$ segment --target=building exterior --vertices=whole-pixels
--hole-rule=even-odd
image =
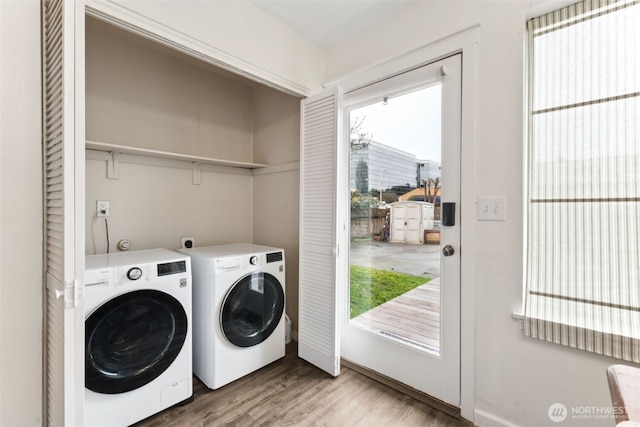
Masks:
[[[420,187],[422,179],[435,178],[440,176],[440,163],[428,160],[418,160],[414,154],[394,148],[376,141],[372,141],[358,149],[352,150],[350,164],[350,187],[361,193],[366,193],[373,189],[384,190],[397,186]]]
[[[432,160],[418,160],[418,180],[419,186],[422,185],[422,180],[425,180],[439,178],[441,177],[441,164]]]

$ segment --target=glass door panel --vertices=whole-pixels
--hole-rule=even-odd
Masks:
[[[419,350],[440,354],[440,300],[439,295],[440,259],[439,255],[441,158],[441,84],[437,83],[392,97],[384,97],[366,105],[350,110],[350,156],[349,167],[351,203],[350,210],[350,287],[349,291],[350,323]]]
[[[346,286],[343,295],[345,307],[341,332],[341,353],[343,358],[405,384],[455,406],[459,405],[460,351],[460,205],[461,57],[456,55],[345,94],[344,122],[349,124],[348,147],[344,147],[343,170],[349,186],[342,189],[348,207],[341,247],[349,247],[348,260],[341,257],[339,267]],[[444,205],[454,208],[450,221],[442,221]]]

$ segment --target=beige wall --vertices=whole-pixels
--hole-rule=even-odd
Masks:
[[[252,162],[252,120],[251,87],[245,82],[235,81],[212,72],[214,67],[208,66],[141,38],[91,18],[86,19],[86,136],[88,140],[246,162]]]
[[[252,176],[202,171],[200,185],[192,184],[192,170],[163,166],[120,163],[119,180],[107,179],[105,171],[107,162],[98,160],[86,160],[86,221],[85,252],[89,254],[106,253],[106,233],[104,220],[95,216],[97,200],[109,200],[111,213],[108,222],[111,252],[117,252],[116,245],[121,238],[132,241],[132,250],[158,248],[175,249],[181,247],[181,237],[194,237],[197,246],[242,242],[251,242],[253,221],[252,200],[253,187]]]
[[[0,426],[17,427],[42,425],[42,234],[42,176],[40,86],[40,7],[38,1],[0,1],[0,248]]]
[[[250,170],[202,166],[200,185],[194,185],[188,163],[175,168],[173,162],[155,162],[151,164],[119,163],[119,179],[107,179],[106,161],[89,156],[86,166],[86,254],[106,253],[106,229],[104,221],[95,216],[96,200],[109,200],[111,212],[109,220],[110,249],[115,252],[117,242],[122,239],[131,240],[133,250],[159,247],[178,248],[182,237],[194,237],[198,246],[239,242],[252,242],[284,248],[291,266],[287,271],[290,311],[296,312],[297,278],[297,220],[299,140],[299,102],[297,98],[224,72],[92,19],[87,19],[87,134],[89,140],[238,161],[262,163],[271,165],[254,177]]]
[[[464,249],[474,251],[476,263],[470,274],[475,278],[475,350],[475,421],[484,426],[553,426],[546,412],[552,403],[563,403],[568,409],[589,407],[606,408],[611,406],[604,369],[616,360],[529,339],[523,336],[521,322],[513,318],[513,313],[520,308],[522,298],[523,192],[523,120],[525,16],[529,11],[530,1],[431,1],[416,2],[374,28],[349,39],[327,52],[327,80],[333,80],[368,65],[410,50],[476,24],[480,24],[476,76],[476,112],[475,147],[472,153],[462,153],[475,158],[473,171],[464,171],[473,175],[475,197],[503,195],[507,197],[507,222],[478,222],[474,223],[475,247]],[[575,427],[614,425],[613,420],[568,418],[561,425]],[[536,5],[539,14],[551,10],[558,4]],[[478,207],[473,203],[460,207],[475,211]]]
[[[299,100],[295,98],[269,88],[261,87],[254,90],[254,158],[258,163],[268,163],[271,167],[264,171],[258,171],[254,179],[254,190],[253,197],[254,207],[253,228],[254,232],[253,237],[254,243],[285,248],[286,266],[286,311],[291,319],[293,332],[297,331],[298,307],[298,234],[299,206],[299,143],[300,127]]]
[[[119,162],[119,179],[107,179],[106,161],[89,157],[86,164],[86,254],[105,253],[107,243],[105,222],[95,216],[97,200],[110,200],[111,215],[109,219],[110,251],[116,251],[116,243],[122,239],[131,240],[133,249],[146,249],[155,247],[178,248],[182,237],[194,237],[198,246],[239,242],[248,242],[285,248],[287,264],[286,283],[287,312],[297,326],[299,155],[299,138],[300,130],[299,99],[271,88],[242,79],[123,32],[94,19],[87,19],[87,140],[239,161],[269,164],[268,168],[255,170],[255,177],[247,170],[219,169],[201,171],[200,185],[192,184],[192,170],[173,167],[164,161],[154,165]]]
[[[87,19],[86,123],[88,140],[187,154],[247,162],[253,162],[253,90],[249,82],[219,74],[211,67],[92,19]],[[173,167],[171,163],[148,165],[119,162],[119,179],[107,179],[105,160],[88,160],[86,166],[86,254],[106,253],[106,234],[104,220],[96,218],[96,200],[110,200],[111,215],[109,219],[110,249],[115,252],[117,241],[127,238],[132,242],[132,249],[145,249],[157,247],[179,248],[183,237],[194,237],[198,246],[239,242],[251,242],[253,238],[253,179],[249,170],[202,167],[200,185],[192,184],[192,170]]]
[[[317,45],[247,0],[221,1],[179,0],[146,1],[132,0],[87,0],[87,5],[111,16],[131,22],[139,28],[147,29],[151,23],[154,32],[164,37],[178,37],[181,43],[190,48],[206,51],[209,56],[236,69],[296,93],[308,94],[319,89],[324,72],[324,51]]]

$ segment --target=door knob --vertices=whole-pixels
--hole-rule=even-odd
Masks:
[[[450,245],[446,245],[442,247],[442,253],[444,257],[452,256],[455,252],[454,247]]]

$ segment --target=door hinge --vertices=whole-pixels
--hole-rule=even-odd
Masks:
[[[64,296],[64,300],[65,308],[74,308],[78,306],[78,302],[82,297],[82,289],[78,280],[79,279],[74,279],[65,283]]]

